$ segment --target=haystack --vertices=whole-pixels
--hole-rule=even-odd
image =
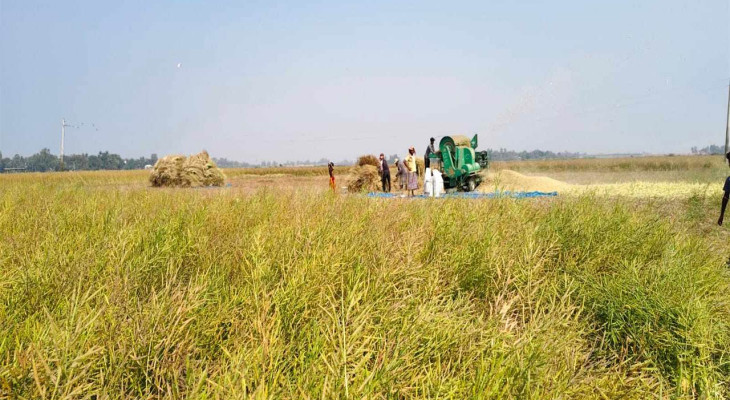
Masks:
[[[347,184],[348,191],[354,193],[366,191],[369,192],[375,191],[379,189],[380,177],[378,170],[375,166],[370,165],[354,166],[350,171],[350,175]]]
[[[152,186],[159,187],[173,187],[182,186],[182,180],[181,173],[186,157],[182,155],[169,155],[158,160],[155,164],[150,174],[149,179]]]
[[[189,187],[212,186],[222,186],[224,182],[224,175],[205,150],[199,154],[188,157],[183,164],[182,176],[184,185]]]
[[[421,173],[422,176],[425,171],[425,162],[423,157],[415,156],[416,160],[417,170],[422,172]]]
[[[206,151],[201,152],[201,153],[187,157],[180,155],[165,156],[157,161],[151,172],[149,180],[154,187],[191,187],[214,186],[222,186],[224,182],[224,175]]]
[[[377,168],[379,165],[379,159],[376,157],[372,155],[363,155],[363,156],[358,157],[356,165],[359,166],[371,165]]]

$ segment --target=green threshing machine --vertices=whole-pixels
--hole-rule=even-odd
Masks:
[[[477,134],[470,140],[467,136],[459,135],[445,136],[440,140],[438,150],[434,153],[428,155],[431,168],[440,170],[443,177],[445,189],[471,191],[475,190],[482,180],[479,171],[488,168],[489,163],[487,151],[474,152],[478,145]]]

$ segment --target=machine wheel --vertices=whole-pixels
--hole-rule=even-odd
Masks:
[[[476,188],[476,182],[474,178],[475,177],[469,177],[467,180],[467,191],[469,192],[473,192]]]

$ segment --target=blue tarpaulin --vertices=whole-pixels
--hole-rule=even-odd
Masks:
[[[473,199],[496,198],[526,198],[549,197],[554,197],[559,194],[556,192],[541,192],[537,191],[527,192],[518,192],[504,191],[502,192],[491,192],[487,193],[479,192],[454,192],[445,194],[438,198],[466,198]],[[398,194],[377,192],[371,192],[367,194],[368,197],[383,198],[399,198],[403,195]],[[422,194],[412,197],[415,198],[431,198]]]

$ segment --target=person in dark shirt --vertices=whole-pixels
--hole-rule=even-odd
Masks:
[[[381,180],[383,189],[383,192],[389,193],[391,190],[391,179],[389,167],[383,153],[381,153],[379,157],[380,163],[378,168],[381,176]]]
[[[723,189],[724,194],[722,199],[720,215],[718,221],[718,225],[722,226],[725,212],[727,206],[728,200],[730,197],[730,177],[727,177]],[[726,159],[730,166],[730,151],[726,155]]]
[[[429,154],[434,153],[436,153],[435,142],[435,138],[431,137],[430,139],[430,143],[427,147],[426,151],[424,155],[424,162],[425,168],[429,168],[430,166]]]

